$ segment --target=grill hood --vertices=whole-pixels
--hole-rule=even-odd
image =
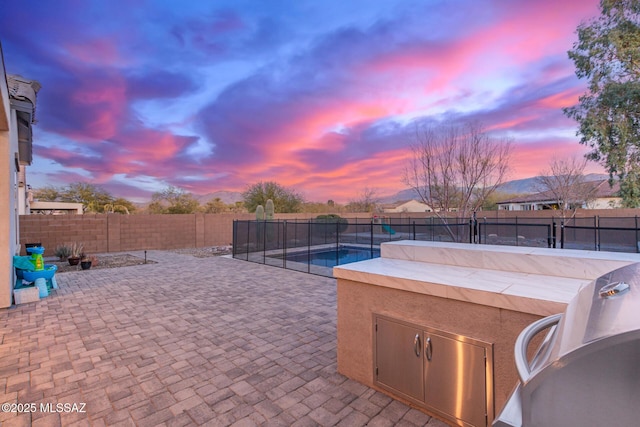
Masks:
[[[493,426],[551,427],[556,426],[625,426],[638,425],[640,412],[640,262],[613,271],[602,276],[583,288],[567,306],[565,313],[544,318],[525,328],[516,341],[515,351],[516,365],[521,380]],[[528,346],[534,336],[547,329],[549,330],[535,357],[530,363],[526,357]]]

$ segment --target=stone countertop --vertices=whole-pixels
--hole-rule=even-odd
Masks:
[[[564,312],[566,306],[582,287],[606,272],[637,261],[640,257],[636,254],[624,254],[587,251],[568,251],[553,249],[527,248],[430,242],[402,241],[382,244],[382,258],[343,265],[334,268],[335,278],[474,303],[543,316]]]

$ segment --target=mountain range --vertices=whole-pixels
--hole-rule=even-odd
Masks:
[[[533,177],[508,181],[499,186],[497,191],[504,194],[515,195],[530,194],[540,192],[539,185],[539,177]],[[409,200],[417,197],[413,189],[406,189],[392,195],[380,199],[380,203],[392,203],[398,201]],[[602,174],[592,173],[584,176],[585,181],[596,181],[605,179],[609,179],[607,174]]]
[[[529,178],[507,181],[499,187],[498,191],[505,194],[510,194],[517,195],[535,193],[541,191],[537,188],[539,176]],[[228,191],[218,191],[194,197],[203,205],[209,201],[219,197],[223,203],[230,204],[243,201],[242,192]],[[417,196],[412,189],[405,189],[391,195],[379,198],[381,203],[390,203],[417,198]],[[594,181],[608,179],[608,175],[604,174],[588,174],[584,176],[586,181]]]

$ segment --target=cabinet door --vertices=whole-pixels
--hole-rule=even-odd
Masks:
[[[425,331],[424,337],[425,389],[425,403],[429,406],[474,426],[487,426],[486,366],[486,353],[485,348],[480,346]]]
[[[376,318],[376,325],[375,358],[376,356],[375,378],[378,383],[391,388],[407,396],[422,402],[424,398],[424,377],[422,356],[423,346],[422,329],[381,318]]]

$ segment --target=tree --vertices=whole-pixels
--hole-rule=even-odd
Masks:
[[[136,209],[135,205],[131,202],[123,198],[114,199],[112,203],[104,205],[104,213],[118,213],[129,214],[135,211]]]
[[[586,157],[601,163],[609,173],[611,185],[615,176],[620,178],[620,193],[625,207],[640,207],[640,14],[640,0],[600,0],[601,15],[577,27],[578,40],[568,54],[575,64],[577,77],[589,79],[588,91],[580,97],[577,105],[564,109],[565,114],[578,122],[579,128],[577,132],[581,144],[588,146],[593,150]]]
[[[510,141],[505,139],[496,139],[489,136],[479,124],[470,122],[461,125],[449,124],[436,128],[416,129],[415,140],[411,147],[411,154],[403,176],[403,182],[416,192],[424,203],[431,207],[439,218],[446,222],[446,216],[454,212],[458,219],[469,219],[474,211],[479,210],[500,184],[504,183],[509,168],[510,148]]]
[[[334,203],[309,202],[305,202],[302,206],[302,212],[309,213],[328,213],[341,212],[344,208],[338,204]],[[331,200],[328,202],[332,202]]]
[[[365,187],[359,194],[357,198],[349,201],[345,208],[350,212],[366,212],[371,213],[376,212],[379,203],[379,199],[377,196],[377,190],[369,187]]]
[[[539,191],[549,193],[549,199],[554,200],[564,220],[571,213],[570,217],[575,216],[576,210],[594,198],[597,187],[591,183],[585,181],[584,170],[586,166],[587,160],[583,159],[573,158],[562,160],[555,159],[551,161],[548,168],[541,172],[537,180],[537,186]]]
[[[232,213],[247,213],[247,211],[244,205],[244,202],[238,201],[233,204],[229,204],[229,208]]]
[[[200,209],[200,205],[193,195],[173,186],[170,186],[163,190],[152,194],[152,201],[148,208],[150,213],[161,214],[188,214],[195,213]]]
[[[110,193],[98,186],[88,183],[79,182],[70,184],[61,191],[60,196],[60,201],[67,202],[82,203],[85,212],[89,212],[100,213],[104,212],[104,206],[112,203],[114,199]]]
[[[116,212],[125,213],[130,213],[136,210],[135,205],[130,201],[123,198],[115,198],[108,192],[102,188],[93,184],[81,182],[77,182],[64,187],[59,188],[52,186],[48,186],[41,189],[34,189],[33,193],[35,200],[53,202],[58,201],[65,202],[82,203],[85,212],[106,213],[112,213]]]
[[[33,195],[34,199],[44,202],[54,202],[60,200],[61,193],[59,189],[53,186],[47,186],[41,189],[33,189]]]
[[[225,212],[229,210],[229,207],[218,197],[214,199],[213,199],[206,203],[204,207],[204,212],[207,213],[221,213]]]
[[[265,206],[268,199],[274,200],[275,213],[295,213],[300,212],[304,201],[303,197],[293,189],[289,189],[275,182],[259,182],[248,187],[242,194],[245,206],[250,213],[254,213],[258,205]]]

